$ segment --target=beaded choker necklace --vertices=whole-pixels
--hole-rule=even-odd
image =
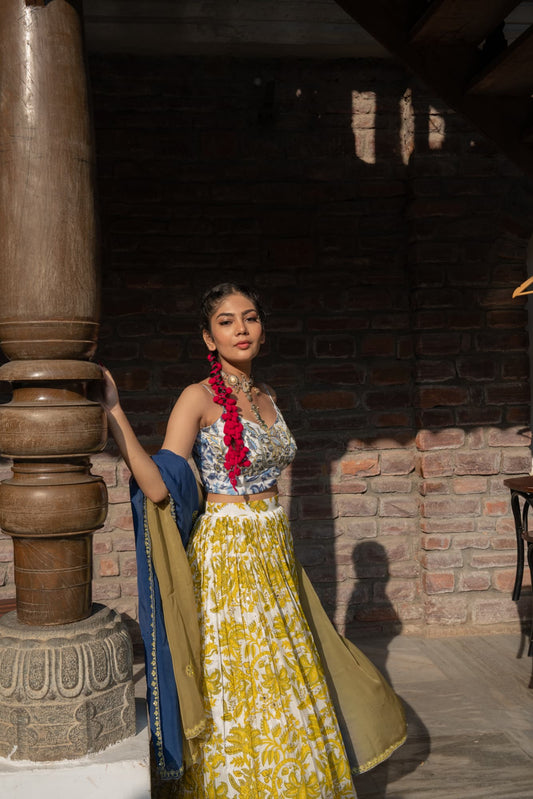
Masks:
[[[231,389],[237,393],[241,390],[248,400],[252,411],[262,429],[268,431],[268,426],[261,416],[259,409],[253,398],[253,393],[258,394],[259,390],[254,385],[252,376],[241,375],[241,376],[221,370],[220,373],[224,381]]]

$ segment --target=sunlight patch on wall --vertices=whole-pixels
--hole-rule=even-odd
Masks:
[[[400,129],[399,133],[400,141],[400,151],[403,164],[407,165],[415,147],[415,118],[412,99],[412,91],[409,87],[405,92],[399,104],[400,122]]]
[[[355,153],[358,158],[368,164],[376,164],[375,139],[376,101],[376,93],[371,91],[363,92],[352,91],[352,115],[351,126],[354,137],[355,145]]]
[[[442,149],[446,135],[446,125],[444,117],[432,106],[429,106],[428,121],[428,146],[430,150],[438,150]]]

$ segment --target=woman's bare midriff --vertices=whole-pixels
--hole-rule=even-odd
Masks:
[[[278,491],[277,484],[269,489],[259,493],[235,495],[219,494],[209,492],[206,497],[207,502],[219,503],[238,502],[247,501],[245,502],[267,499],[278,495]]]

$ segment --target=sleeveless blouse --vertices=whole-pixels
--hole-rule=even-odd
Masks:
[[[257,423],[241,418],[243,429],[243,441],[249,452],[250,466],[243,468],[237,480],[236,490],[231,485],[224,461],[227,448],[223,440],[224,421],[220,417],[212,424],[199,430],[192,451],[193,458],[207,492],[232,495],[256,494],[269,489],[275,484],[280,474],[293,460],[296,452],[296,444],[279,410],[271,398],[277,416],[271,427],[266,431]]]

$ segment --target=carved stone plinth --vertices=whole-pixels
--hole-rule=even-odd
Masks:
[[[16,760],[53,761],[77,758],[92,752],[97,752],[135,733],[135,704],[132,677],[132,650],[130,638],[120,617],[114,610],[96,605],[92,615],[85,621],[53,628],[30,626],[18,622],[14,611],[0,618],[0,756]]]

